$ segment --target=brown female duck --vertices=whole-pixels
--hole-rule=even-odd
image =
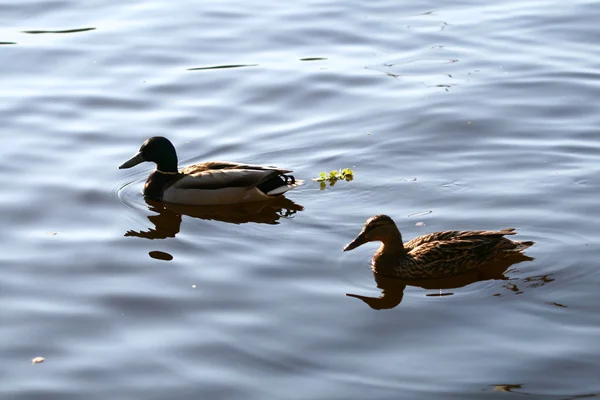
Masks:
[[[272,167],[246,164],[223,161],[214,161],[195,164],[178,170],[178,161],[176,151],[171,142],[165,137],[151,137],[143,143],[138,153],[122,164],[119,169],[130,168],[145,161],[156,163],[157,167],[148,177],[144,187],[144,195],[148,199],[178,204],[195,205],[225,205],[239,203],[268,200],[278,197],[287,191],[295,188],[304,182],[286,174],[293,171]]]
[[[357,237],[345,247],[343,251],[349,251],[365,243],[373,241],[381,241],[381,246],[373,257],[372,264],[373,271],[381,275],[406,279],[438,278],[456,275],[478,268],[490,261],[508,257],[520,253],[535,243],[531,241],[519,242],[509,240],[503,236],[516,234],[515,229],[511,228],[498,231],[449,231],[437,232],[415,238],[407,243],[403,243],[401,234],[393,220],[388,215],[377,215],[367,220],[363,229]]]

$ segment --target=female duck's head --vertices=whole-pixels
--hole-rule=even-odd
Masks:
[[[177,172],[177,156],[175,148],[167,138],[158,136],[147,139],[141,146],[138,153],[119,166],[119,169],[123,169],[130,168],[145,161],[154,162],[157,164],[157,170],[164,172]]]
[[[393,242],[402,244],[402,239],[399,231],[393,220],[388,215],[377,215],[368,219],[359,235],[354,240],[344,247],[343,251],[347,251],[352,250],[368,242],[379,241],[384,244]]]

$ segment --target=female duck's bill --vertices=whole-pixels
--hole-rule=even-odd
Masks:
[[[368,241],[366,240],[364,232],[361,232],[355,239],[346,245],[343,249],[344,252],[353,250],[354,249],[366,243]]]
[[[176,150],[170,141],[163,137],[152,137],[145,141],[137,154],[119,166],[120,169],[130,168],[145,161],[155,162],[158,168],[149,175],[144,188],[144,195],[149,199],[179,204],[198,205],[220,205],[269,200],[301,185],[304,181],[298,180],[288,174],[293,171],[272,167],[221,161],[213,161],[195,164],[178,170]]]
[[[385,241],[387,236],[394,236],[395,232],[398,231],[394,221],[388,216],[382,214],[369,218],[366,222],[363,228],[357,237],[343,248],[343,252],[352,250],[370,241]]]

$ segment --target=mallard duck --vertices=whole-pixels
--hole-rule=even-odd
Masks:
[[[222,205],[267,200],[280,195],[302,184],[304,181],[297,180],[291,175],[286,175],[293,171],[267,166],[263,166],[221,161],[214,161],[195,164],[179,170],[177,166],[178,162],[176,151],[171,142],[166,137],[151,137],[142,144],[138,153],[122,164],[119,169],[130,168],[145,161],[150,161],[156,163],[157,167],[149,176],[146,181],[143,193],[147,199],[179,204],[196,205]]]
[[[437,232],[415,238],[403,244],[401,233],[392,219],[386,215],[377,215],[367,220],[363,229],[357,237],[342,250],[347,251],[354,249],[367,242],[378,241],[382,243],[372,260],[372,270],[380,275],[408,279],[441,278],[460,274],[477,268],[490,261],[508,257],[520,253],[535,243],[531,241],[517,242],[503,237],[516,234],[514,227],[498,231],[449,231]]]

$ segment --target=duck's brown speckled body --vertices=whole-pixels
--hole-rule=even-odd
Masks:
[[[418,237],[406,243],[402,243],[402,237],[395,223],[388,215],[377,215],[368,220],[358,237],[344,248],[345,251],[351,250],[367,242],[379,240],[382,244],[373,257],[372,266],[374,271],[381,275],[406,279],[421,279],[446,277],[460,274],[481,267],[487,262],[507,257],[521,252],[535,243],[530,241],[523,242],[511,241],[503,236],[516,234],[515,229],[511,228],[498,231],[448,231],[438,232]]]

